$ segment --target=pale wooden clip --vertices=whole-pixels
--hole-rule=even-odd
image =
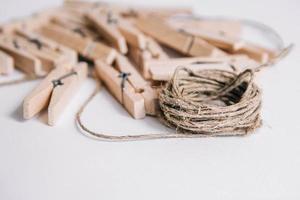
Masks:
[[[14,63],[13,58],[4,52],[0,50],[0,74],[6,75],[11,74],[14,68]]]
[[[149,115],[155,115],[157,110],[158,104],[158,100],[157,93],[149,84],[140,74],[127,58],[121,55],[118,55],[116,60],[116,64],[117,68],[119,71],[129,73],[128,79],[129,83],[133,86],[136,92],[141,94],[143,97],[145,101],[145,105],[146,113]]]
[[[71,70],[64,68],[57,68],[50,72],[44,80],[24,99],[23,106],[23,115],[25,119],[29,119],[33,117],[40,112],[40,111],[48,106],[48,124],[52,126],[55,124],[70,101],[76,92],[83,81],[87,76],[87,65],[84,63],[79,63]]]
[[[28,74],[30,74],[41,75],[41,76],[46,74],[45,70],[43,70],[41,61],[37,58],[25,50],[25,49],[21,48],[17,41],[12,38],[11,36],[5,35],[0,35],[0,49],[10,55],[14,60],[15,66],[19,69]]]
[[[119,50],[122,54],[126,54],[128,50],[125,38],[123,36],[118,29],[117,25],[118,21],[118,17],[117,19],[113,14],[109,12],[106,14],[102,14],[98,12],[94,11],[90,11],[92,12],[87,13],[87,18],[92,22],[90,23],[94,24],[99,33],[110,43]]]
[[[145,79],[150,79],[151,77],[149,73],[149,69],[147,67],[145,63],[150,60],[164,60],[169,59],[168,55],[156,41],[149,37],[146,37],[146,46],[144,49],[140,49],[133,46],[129,46],[129,56],[136,65],[138,68],[140,72]]]
[[[130,76],[131,75],[125,72],[119,72],[111,66],[107,64],[100,60],[99,60],[97,61],[96,62],[96,70],[98,75],[112,94],[125,108],[132,117],[136,119],[140,119],[144,118],[146,114],[145,109],[145,103],[144,99],[141,94],[137,93],[133,87],[131,85],[128,80],[128,76]]]
[[[214,56],[212,57],[225,56],[226,53],[198,37],[196,37],[183,31],[178,31],[173,28],[161,19],[153,17],[148,19],[143,18],[137,19],[135,23],[138,28],[142,31],[155,39],[159,42],[185,55],[196,56]]]
[[[39,28],[37,31],[41,34],[76,51],[84,57],[85,57],[93,61],[100,59],[109,64],[110,64],[115,60],[116,52],[115,50],[109,47],[104,44],[99,42],[93,41],[93,39],[87,37],[83,37],[79,34],[71,30],[66,29],[60,26],[53,24],[48,24]]]
[[[254,67],[258,65],[254,61],[250,59],[246,56],[229,56],[221,58],[203,57],[183,58],[174,58],[166,60],[149,60],[145,62],[145,66],[149,71],[152,80],[159,81],[166,81],[170,80],[177,67],[181,67],[183,66],[191,69],[195,71],[203,69],[217,69],[233,71],[240,71],[240,68],[244,68],[246,64],[247,65],[255,65],[247,67]]]

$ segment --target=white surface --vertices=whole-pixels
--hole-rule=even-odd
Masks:
[[[85,83],[72,103],[67,109],[60,123],[55,127],[49,127],[43,123],[43,117],[27,121],[21,121],[21,103],[23,98],[38,82],[33,82],[11,87],[0,88],[0,200],[51,200],[70,199],[75,200],[118,199],[204,199],[208,200],[213,199],[300,199],[300,132],[299,109],[300,93],[300,63],[299,50],[297,45],[291,55],[275,67],[266,71],[261,76],[259,83],[263,91],[263,127],[251,136],[240,138],[177,139],[119,143],[103,142],[90,139],[79,133],[74,124],[74,115],[79,106],[93,89],[94,83],[90,80]],[[215,0],[197,1],[166,1],[152,0],[145,3],[156,5],[192,5],[200,14],[233,16],[259,20],[275,28],[287,42],[299,43],[299,34],[300,2],[296,0],[274,1],[219,1]],[[83,118],[92,129],[124,133],[131,132],[158,131],[163,130],[161,125],[153,119],[135,121],[130,119],[125,111],[106,92],[102,92],[90,105]],[[4,21],[12,17],[26,15],[38,9],[51,5],[58,5],[60,1],[16,0],[0,0],[0,20]],[[129,3],[141,2],[137,0]]]

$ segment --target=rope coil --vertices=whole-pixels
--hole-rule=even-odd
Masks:
[[[246,134],[257,128],[261,125],[261,120],[259,115],[261,104],[261,91],[253,81],[254,72],[248,69],[239,74],[233,72],[213,69],[194,72],[184,67],[179,67],[175,72],[172,78],[159,95],[159,102],[162,113],[161,117],[164,123],[170,127],[176,128],[178,132],[195,134],[218,135],[227,135],[230,131],[230,135],[241,135]]]

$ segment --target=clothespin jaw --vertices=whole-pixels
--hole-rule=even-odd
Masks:
[[[14,68],[14,62],[12,57],[4,52],[0,50],[0,74],[6,75],[11,74]]]
[[[33,117],[47,107],[48,107],[48,125],[55,125],[60,116],[72,97],[75,93],[82,82],[87,76],[87,65],[83,63],[78,63],[71,71],[66,68],[57,68],[50,72],[44,80],[24,99],[23,104],[23,115],[24,119],[29,119]]]
[[[105,84],[114,97],[121,103],[134,119],[141,119],[145,117],[146,113],[145,111],[144,100],[141,94],[135,92],[135,90],[128,81],[128,76],[130,76],[130,73],[124,72],[119,72],[109,65],[100,60],[99,59],[96,63],[96,69],[97,73],[100,78]],[[123,75],[126,74],[125,76]]]

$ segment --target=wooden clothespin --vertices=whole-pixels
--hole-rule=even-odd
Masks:
[[[235,51],[234,52],[234,53],[239,54],[244,54],[251,58],[260,63],[265,63],[270,59],[275,57],[276,55],[276,51],[262,47],[258,45],[253,44],[248,42],[245,42],[244,45],[243,45]]]
[[[131,75],[125,72],[119,72],[111,66],[100,60],[99,60],[97,61],[96,62],[96,70],[98,75],[112,94],[125,108],[132,116],[132,117],[136,119],[140,119],[144,118],[146,114],[145,110],[145,106],[144,99],[141,94],[137,93],[136,92],[135,90],[128,81],[128,76],[130,76]]]
[[[180,29],[183,30],[190,34],[200,38],[217,47],[224,50],[230,51],[234,51],[240,48],[244,45],[244,41],[240,40],[240,39],[229,36],[226,35],[220,32],[216,33],[215,32],[207,31],[199,29],[192,28],[190,29]]]
[[[35,38],[28,38],[17,35],[15,35],[13,40],[18,43],[19,47],[25,50],[31,54],[36,57],[41,61],[43,70],[47,73],[57,66],[65,66],[66,62],[67,62],[67,66],[69,66],[68,59],[67,55],[65,55],[55,49],[49,48],[50,47],[44,45],[43,41],[39,39]]]
[[[146,61],[153,60],[164,60],[169,59],[168,55],[156,41],[149,37],[146,37],[146,46],[144,49],[140,49],[132,46],[129,46],[129,55],[138,68],[140,72],[145,79],[150,79],[151,77],[149,73],[149,70],[146,65],[145,66]]]
[[[197,18],[192,17],[188,16],[184,17],[180,16],[177,17],[175,16],[168,19],[168,23],[173,27],[177,29],[182,29],[188,31],[186,32],[195,31],[197,32],[199,30],[212,33],[215,34],[220,34],[227,37],[234,38],[241,38],[242,26],[240,22],[236,20],[213,19]]]
[[[157,110],[158,104],[158,100],[157,93],[150,85],[140,74],[127,58],[121,55],[118,55],[116,59],[116,65],[117,69],[121,72],[125,72],[130,74],[130,76],[128,76],[128,82],[132,85],[136,92],[137,93],[142,94],[140,95],[144,98],[146,114],[151,115],[155,115]]]
[[[0,49],[10,55],[14,60],[15,66],[19,69],[28,74],[34,74],[40,76],[46,75],[46,71],[42,68],[42,64],[40,60],[28,52],[19,45],[18,41],[14,40],[9,36],[5,35],[0,35]]]
[[[76,64],[78,60],[76,51],[73,50],[69,48],[40,35],[28,30],[22,30],[19,29],[15,30],[16,34],[26,38],[28,40],[37,45],[39,44],[37,43],[41,43],[42,46],[52,50],[60,54],[62,58],[60,63],[54,63],[57,65],[64,66],[67,68]]]
[[[143,18],[137,19],[135,23],[138,28],[145,33],[155,39],[159,42],[185,55],[196,56],[211,56],[213,57],[224,56],[227,54],[214,46],[208,43],[202,39],[189,34],[183,31],[178,31],[171,27],[165,22],[159,18],[152,17],[147,19]]]
[[[106,13],[108,14],[101,14],[100,12],[92,11],[88,13],[87,12],[86,16],[97,29],[100,34],[115,47],[119,50],[120,53],[125,54],[126,54],[128,50],[125,38],[124,37],[120,32],[116,24],[118,23],[118,18],[111,12]]]
[[[41,27],[36,31],[46,37],[47,37],[76,51],[84,57],[93,61],[100,59],[109,64],[110,64],[115,60],[116,52],[115,50],[111,48],[100,42],[94,41],[90,38],[82,36],[82,35],[77,32],[70,30],[64,28],[54,24],[48,24]]]
[[[35,34],[27,29],[22,29],[18,26],[15,30],[11,30],[11,32],[7,32],[3,35],[1,48],[9,54],[16,60],[16,64],[18,68],[19,68],[27,73],[39,75],[45,75],[54,68],[58,66],[63,67],[67,67],[77,62],[77,56],[75,52],[69,49],[67,49]],[[34,66],[30,66],[33,62]],[[40,61],[35,61],[37,59]]]
[[[4,52],[0,50],[0,74],[6,75],[11,74],[14,68],[14,63],[13,58]]]
[[[23,106],[23,115],[25,119],[29,119],[33,117],[37,114],[42,110],[48,106],[48,124],[52,126],[55,125],[64,110],[80,86],[83,81],[87,76],[87,65],[84,63],[79,63],[71,70],[64,68],[57,68],[50,72],[44,80],[24,99]]]
[[[98,34],[88,26],[84,25],[80,23],[74,22],[66,18],[64,18],[60,16],[54,16],[51,21],[52,22],[55,24],[65,28],[79,34],[83,37],[87,37],[92,39],[93,40],[98,40],[99,38],[99,34]]]
[[[152,80],[159,81],[166,81],[170,80],[177,67],[183,66],[191,69],[194,70],[206,69],[213,68],[229,70],[235,70],[237,69],[232,69],[231,62],[232,62],[229,57],[218,58],[206,57],[195,57],[191,58],[174,58],[166,60],[152,60],[146,61],[145,65],[148,69]]]
[[[147,39],[145,35],[133,25],[128,21],[123,20],[119,19],[117,26],[120,32],[126,40],[129,45],[140,49],[145,49],[147,44]]]

